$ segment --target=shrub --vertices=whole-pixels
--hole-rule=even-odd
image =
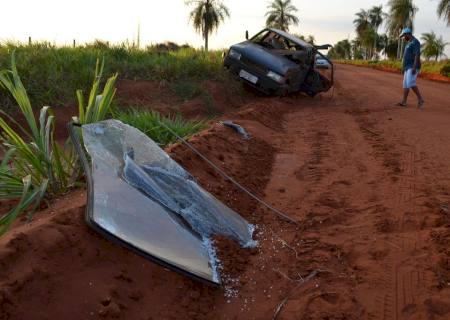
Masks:
[[[450,62],[446,62],[448,63],[442,67],[440,72],[442,76],[450,77]]]
[[[26,126],[22,126],[4,112],[1,113],[0,122],[0,147],[4,153],[4,157],[0,165],[0,200],[14,200],[19,201],[15,208],[0,217],[0,236],[8,230],[12,222],[27,209],[35,210],[44,197],[52,197],[67,191],[75,182],[79,173],[76,155],[72,146],[67,142],[63,148],[55,141],[53,134],[55,120],[51,108],[46,106],[41,109],[38,121],[36,121],[27,92],[19,76],[13,52],[11,60],[11,70],[0,71],[0,88],[6,89],[12,96],[25,120]],[[81,91],[77,92],[79,100],[79,119],[81,123],[97,122],[103,119],[108,111],[115,92],[114,87],[116,76],[111,77],[107,82],[101,95],[98,94],[102,75],[103,67],[97,62],[94,81],[87,105],[84,105]],[[10,123],[14,124],[17,130],[13,129]]]

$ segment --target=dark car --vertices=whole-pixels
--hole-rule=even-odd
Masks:
[[[326,47],[314,46],[285,32],[271,28],[266,28],[249,40],[232,46],[226,55],[224,61],[224,67],[243,81],[265,93],[283,95],[293,92],[304,92],[311,96],[327,91],[332,87],[333,83],[334,70],[332,62],[318,51]],[[331,76],[328,78],[317,70],[315,66],[316,55],[319,55],[331,65]]]

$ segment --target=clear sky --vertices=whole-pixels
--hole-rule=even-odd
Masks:
[[[1,1],[0,40],[12,40],[27,41],[29,36],[37,40],[47,40],[58,44],[69,43],[74,39],[79,43],[100,39],[114,42],[131,41],[136,37],[138,22],[141,26],[141,44],[163,42],[168,40],[180,43],[188,43],[199,48],[203,43],[200,35],[196,34],[188,23],[189,8],[185,6],[184,0],[76,0],[15,0],[13,1]],[[292,0],[299,10],[298,15],[300,22],[299,26],[291,28],[292,32],[308,35],[314,35],[318,43],[334,43],[340,40],[354,36],[353,22],[355,13],[361,8],[367,9],[373,6],[382,4],[386,7],[387,0],[320,0],[314,1]],[[244,39],[246,29],[253,35],[264,26],[264,16],[268,0],[224,0],[232,15],[210,40],[210,48],[223,48]],[[433,30],[450,42],[450,29],[442,20],[438,20],[436,13],[438,0],[414,0],[419,9],[415,22],[417,35]],[[445,51],[450,58],[450,44]]]

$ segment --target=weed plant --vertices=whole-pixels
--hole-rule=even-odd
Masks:
[[[15,208],[5,214],[0,215],[0,236],[8,230],[12,222],[22,213],[29,209],[32,213],[44,198],[51,198],[67,191],[76,181],[79,177],[79,168],[73,146],[68,143],[63,147],[58,144],[53,136],[55,125],[55,119],[51,108],[47,106],[42,108],[38,119],[35,118],[27,92],[20,78],[13,53],[11,60],[11,70],[0,71],[0,88],[9,93],[25,120],[25,127],[18,123],[4,112],[0,112],[0,147],[4,155],[0,165],[0,200],[14,200],[18,202]],[[109,111],[115,91],[116,74],[108,79],[102,93],[100,89],[103,69],[103,65],[97,61],[94,76],[94,80],[87,104],[85,104],[82,91],[77,92],[79,103],[79,122],[83,124],[101,121]],[[18,129],[13,129],[12,123]]]

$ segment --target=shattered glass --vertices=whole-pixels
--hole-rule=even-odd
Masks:
[[[226,206],[199,186],[191,175],[174,161],[154,142],[139,130],[115,120],[109,120],[82,126],[83,140],[92,162],[93,200],[91,219],[102,228],[137,249],[175,268],[214,283],[220,283],[215,252],[211,242],[211,235],[223,235],[238,241],[242,246],[249,247],[255,244],[252,238],[253,226],[231,209]]]

